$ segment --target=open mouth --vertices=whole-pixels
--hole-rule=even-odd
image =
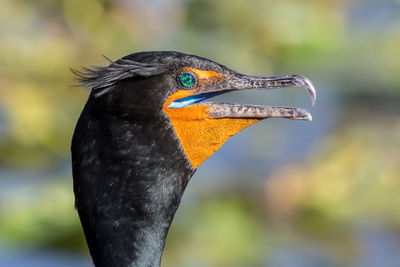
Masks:
[[[273,77],[244,75],[236,72],[235,74],[216,86],[198,91],[198,94],[175,100],[169,104],[168,108],[181,108],[196,104],[208,106],[209,116],[215,118],[253,118],[257,119],[276,118],[283,118],[295,120],[302,120],[311,121],[312,119],[310,112],[302,108],[293,107],[271,106],[244,104],[218,103],[210,102],[201,102],[210,98],[229,92],[239,90],[266,89],[270,89],[288,87],[302,87],[306,89],[311,96],[312,104],[315,105],[316,95],[315,88],[310,80],[304,76],[298,75],[275,76]]]

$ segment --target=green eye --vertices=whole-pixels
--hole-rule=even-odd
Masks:
[[[183,72],[179,74],[177,78],[177,81],[180,86],[185,89],[192,89],[197,83],[197,79],[195,75],[193,73],[189,72]]]

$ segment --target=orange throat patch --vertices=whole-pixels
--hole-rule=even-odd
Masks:
[[[180,90],[169,97],[164,105],[163,110],[168,116],[181,143],[184,151],[195,169],[196,168],[216,151],[232,136],[247,127],[259,121],[259,119],[225,118],[213,118],[209,116],[208,106],[196,104],[181,108],[168,108],[168,106],[172,101],[194,94],[189,90]]]

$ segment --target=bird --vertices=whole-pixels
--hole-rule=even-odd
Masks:
[[[312,121],[310,112],[301,108],[210,102],[210,98],[233,91],[290,87],[303,87],[308,91],[314,105],[316,97],[315,88],[309,79],[301,75],[267,76],[255,76],[242,74],[206,58],[173,51],[148,51],[133,53],[115,61],[110,61],[108,66],[87,67],[80,70],[72,69],[80,86],[90,88],[90,94],[77,122],[72,139],[71,150],[73,185],[75,204],[94,266],[160,266],[167,234],[186,187],[197,168],[232,136],[247,127],[263,119],[278,118]]]

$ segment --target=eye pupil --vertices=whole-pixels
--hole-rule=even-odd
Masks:
[[[178,84],[185,89],[191,89],[195,86],[197,82],[197,78],[196,77],[193,73],[189,72],[182,72],[182,73],[178,75],[177,80]]]

